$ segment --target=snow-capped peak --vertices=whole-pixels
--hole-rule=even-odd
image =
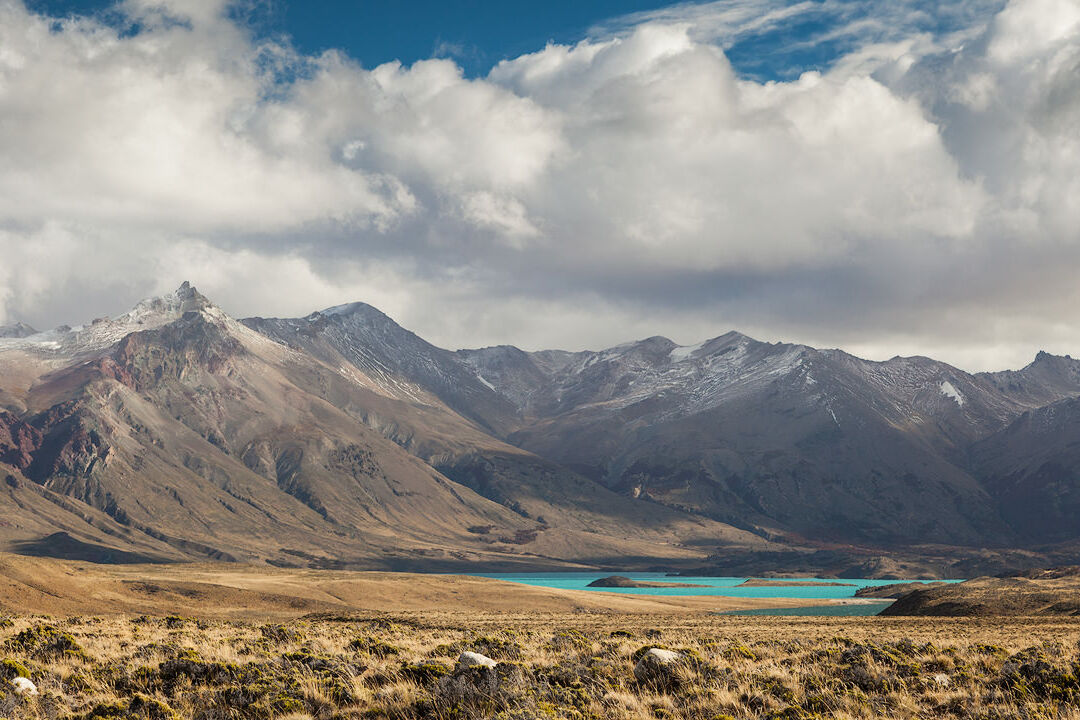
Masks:
[[[359,312],[368,312],[376,309],[371,306],[362,302],[351,302],[327,308],[316,313],[325,316],[346,316],[355,314]]]
[[[112,345],[133,332],[155,329],[178,319],[188,312],[194,311],[209,312],[218,310],[186,280],[178,289],[165,295],[142,300],[126,313],[115,318],[101,317],[88,324],[75,327],[61,326],[53,330],[38,333],[22,338],[12,338],[0,339],[0,348],[7,349],[15,348],[34,352],[72,356],[100,351]]]

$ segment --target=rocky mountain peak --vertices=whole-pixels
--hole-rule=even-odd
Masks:
[[[648,338],[634,342],[620,345],[591,355],[596,361],[639,362],[643,361],[651,365],[666,362],[670,353],[679,346],[671,340],[662,336],[653,336]]]
[[[1075,367],[1080,366],[1080,360],[1075,359],[1069,355],[1056,355],[1043,350],[1040,350],[1029,364],[1019,371],[1011,371],[1020,373],[1043,372],[1058,372]]]
[[[745,348],[754,345],[761,344],[757,340],[737,331],[732,330],[724,334],[705,341],[696,346],[690,346],[704,351],[704,354],[709,355],[739,347]],[[686,348],[687,351],[692,348]]]
[[[356,315],[370,315],[375,316],[388,317],[376,308],[363,302],[356,301],[327,308],[313,313],[325,316],[337,316],[346,317]]]
[[[1047,405],[1059,399],[1080,394],[1080,361],[1068,355],[1060,356],[1040,350],[1032,362],[1020,370],[1010,370],[992,373],[980,373],[976,376],[989,381],[1000,391],[1020,400],[1029,406]]]
[[[402,327],[390,317],[378,309],[363,302],[352,302],[313,312],[302,320],[314,329],[327,323],[349,332],[377,338],[379,343],[399,344],[403,343],[411,348],[422,346],[431,347],[414,333]]]
[[[37,334],[37,330],[27,324],[20,322],[6,325],[0,325],[0,338],[12,338],[19,339],[28,337]]]
[[[126,319],[145,322],[155,316],[172,316],[167,319],[174,319],[181,316],[187,312],[202,310],[213,307],[213,303],[188,282],[184,281],[175,291],[161,296],[149,298],[139,302],[132,310],[116,320],[120,321]]]
[[[310,323],[329,322],[341,325],[366,327],[396,334],[413,334],[401,326],[390,317],[377,308],[366,303],[357,301],[327,308],[313,312],[302,319]]]
[[[85,324],[74,327],[62,325],[50,331],[40,333],[28,332],[34,330],[20,323],[23,329],[12,335],[0,334],[0,338],[4,338],[8,347],[14,345],[19,348],[48,356],[73,357],[100,352],[112,346],[131,333],[156,329],[175,321],[192,312],[204,314],[209,319],[224,320],[225,314],[186,280],[182,285],[172,292],[140,301],[129,311],[114,318],[101,317]]]

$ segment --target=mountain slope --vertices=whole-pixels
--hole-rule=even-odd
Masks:
[[[1002,514],[1026,541],[1043,543],[1075,540],[1078,535],[1080,512],[1080,398],[1071,398],[1023,414],[1006,428],[975,445],[972,450],[975,472],[1000,504]]]
[[[241,321],[247,326],[267,336],[304,351],[336,367],[346,364],[361,372],[378,392],[400,399],[427,402],[434,396],[452,410],[472,420],[485,430],[496,434],[516,412],[513,404],[506,400],[467,367],[456,361],[453,353],[436,347],[401,327],[380,311],[363,303],[352,303],[313,313],[303,319],[249,318]]]
[[[1032,363],[1019,370],[988,373],[981,373],[976,377],[985,378],[1001,393],[1029,407],[1041,407],[1063,399],[1080,395],[1080,361],[1069,356],[1056,356],[1040,351]]]
[[[542,525],[556,525],[624,537],[636,532],[670,541],[670,533],[708,538],[715,543],[761,544],[761,539],[715,522],[710,522],[616,494],[560,466],[494,438],[487,425],[500,416],[499,426],[513,423],[514,408],[454,354],[428,344],[370,306],[356,303],[314,313],[302,319],[247,319],[241,322],[294,350],[314,356],[370,389],[374,396],[361,408],[346,408],[353,415],[458,482]],[[464,418],[455,408],[466,408]]]
[[[516,515],[453,484],[324,401],[287,382],[269,360],[281,348],[231,321],[207,302],[194,309],[178,309],[181,317],[156,329],[126,335],[110,352],[40,378],[28,395],[28,406],[42,409],[22,422],[21,433],[38,432],[16,465],[28,479],[53,492],[75,498],[110,515],[116,521],[186,552],[210,557],[264,559],[282,563],[310,555],[341,559],[407,551],[441,553],[439,540],[468,540],[467,526],[486,523],[517,529],[522,523]]]
[[[685,349],[664,338],[653,338],[600,352],[519,354],[504,348],[460,352],[460,356],[519,406],[524,426],[508,438],[514,443],[585,474],[608,487],[729,521],[746,521],[815,538],[846,541],[974,543],[992,535],[1008,541],[1009,531],[996,514],[995,503],[958,463],[968,443],[1000,426],[1021,409],[1015,401],[999,396],[987,382],[927,358],[898,358],[885,363],[867,362],[838,351],[819,351],[805,346],[761,343],[735,332]]]
[[[921,356],[872,363],[839,351],[759,342],[735,332],[686,348],[660,336],[596,352],[524,351],[508,346],[448,352],[428,344],[369,306],[353,303],[292,320],[254,318],[243,322],[291,347],[378,378],[381,392],[400,401],[444,408],[473,421],[476,429],[543,458],[556,476],[565,468],[623,496],[711,517],[770,537],[886,546],[921,543],[1005,546],[1018,540],[1017,532],[1001,513],[999,500],[974,474],[967,453],[972,444],[1000,430],[1025,411],[1080,390],[1080,378],[1069,375],[1069,360],[1043,356],[1010,381],[1004,375],[972,374]],[[401,435],[400,421],[377,417],[366,421],[462,482],[505,504],[523,476],[517,455],[508,462],[490,463],[487,449],[461,459],[461,449],[432,444],[430,428]]]

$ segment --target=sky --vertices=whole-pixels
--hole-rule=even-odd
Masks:
[[[435,57],[452,58],[469,78],[485,75],[496,62],[540,49],[548,42],[573,43],[583,38],[594,25],[627,13],[654,10],[667,4],[656,0],[555,0],[513,3],[484,0],[416,0],[410,3],[399,0],[321,0],[317,2],[299,2],[295,0],[248,0],[226,6],[225,15],[239,23],[261,40],[279,39],[292,45],[296,51],[309,55],[339,49],[368,69],[396,60],[408,65]],[[117,11],[114,0],[28,0],[27,8],[57,17],[88,15],[121,28],[130,18]]]
[[[1080,353],[1080,3],[1075,0],[806,0],[726,0],[700,3],[610,2],[510,4],[486,1],[389,3],[192,0],[0,0],[0,323],[22,320],[42,329],[120,313],[143,297],[170,291],[187,279],[232,315],[294,316],[349,301],[368,301],[433,343],[452,348],[508,343],[527,348],[600,348],[659,333],[686,345],[736,329],[760,339],[842,348],[873,360],[921,353],[973,370],[1021,367],[1039,351]]]

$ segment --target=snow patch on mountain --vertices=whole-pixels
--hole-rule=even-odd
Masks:
[[[705,346],[706,342],[704,341],[697,344],[688,346],[678,346],[672,349],[669,356],[673,362],[679,362],[691,357]]]
[[[965,404],[965,399],[952,383],[947,380],[940,383],[940,390],[941,394],[952,399],[961,407]]]
[[[330,307],[312,314],[312,315],[319,314],[326,316],[350,315],[368,306],[364,303],[358,302],[353,302]]]

